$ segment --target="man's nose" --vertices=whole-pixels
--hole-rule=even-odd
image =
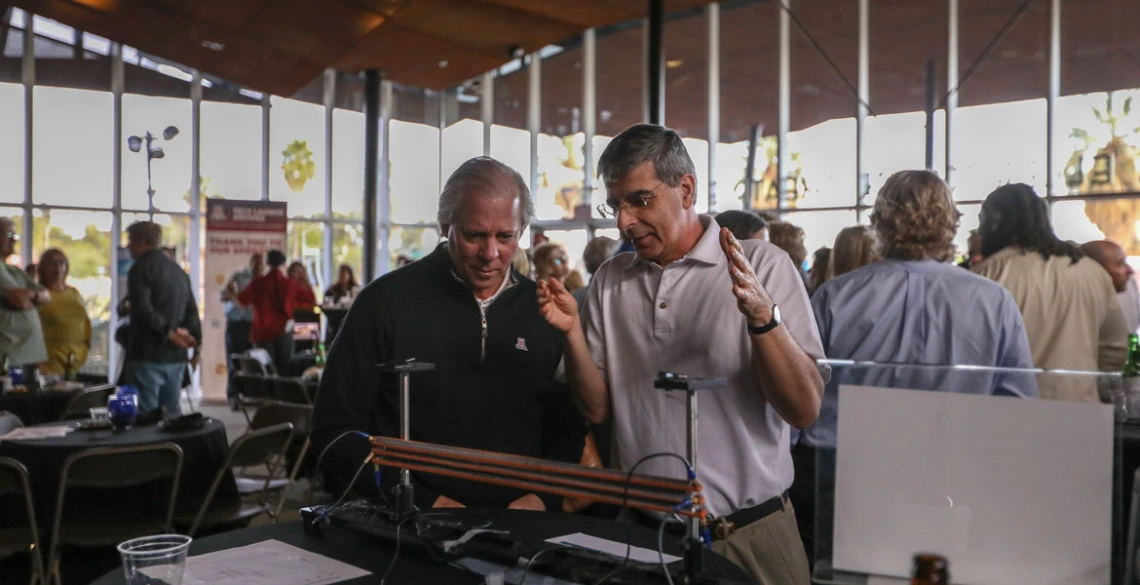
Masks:
[[[489,239],[479,247],[479,257],[485,261],[490,261],[495,260],[498,256],[498,251],[496,243],[492,240]]]

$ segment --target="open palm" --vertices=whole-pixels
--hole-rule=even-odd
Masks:
[[[538,305],[540,312],[547,322],[563,333],[569,332],[578,319],[578,309],[577,302],[561,282],[556,279],[546,279],[538,282],[537,294],[538,298]]]

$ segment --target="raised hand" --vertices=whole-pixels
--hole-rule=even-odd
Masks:
[[[520,498],[509,504],[508,509],[542,511],[546,511],[544,502],[536,495],[532,493]]]
[[[433,508],[465,508],[464,505],[441,494],[433,504]]]
[[[733,293],[737,300],[739,310],[746,318],[750,326],[761,327],[771,321],[774,303],[771,297],[761,284],[752,267],[744,256],[740,243],[727,228],[722,228],[720,236],[721,247],[728,261],[729,270],[733,285]]]
[[[539,281],[537,291],[539,311],[550,324],[563,333],[569,333],[578,321],[578,309],[577,302],[561,282],[556,279],[545,279]]]

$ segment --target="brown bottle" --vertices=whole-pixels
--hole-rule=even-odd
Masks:
[[[946,558],[935,554],[916,554],[913,559],[913,568],[911,585],[949,585],[948,562]]]

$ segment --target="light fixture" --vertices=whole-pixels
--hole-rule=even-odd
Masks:
[[[145,141],[147,156],[147,176],[148,186],[147,190],[148,200],[148,214],[152,222],[154,216],[153,197],[155,193],[151,184],[151,169],[150,165],[152,160],[165,158],[165,151],[160,147],[152,144],[156,137],[149,131],[142,137],[133,134],[127,140],[129,149],[133,152],[139,152],[143,149],[143,145]],[[172,125],[166,127],[162,132],[162,138],[169,141],[179,135],[179,129]]]
[[[684,64],[683,60],[677,59],[673,60],[666,60],[666,67],[670,69],[674,69],[680,67]]]

